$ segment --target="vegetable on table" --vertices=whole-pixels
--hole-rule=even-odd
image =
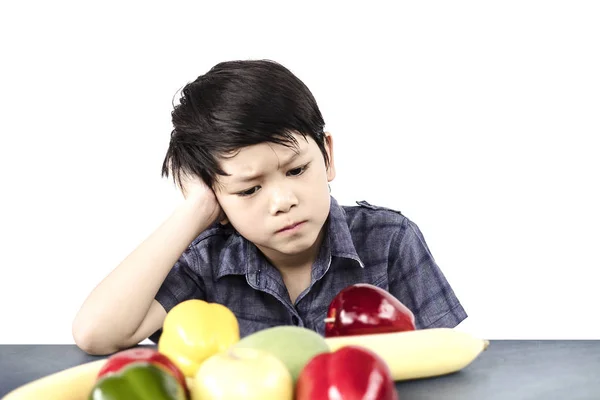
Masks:
[[[138,361],[125,366],[118,372],[113,372],[105,375],[98,379],[87,400],[144,400],[148,399],[157,400],[186,400],[188,397],[184,388],[174,376],[163,368],[149,362],[144,362]]]
[[[168,312],[163,325],[163,331],[158,342],[158,351],[166,356],[176,364],[186,377],[193,378],[203,361],[215,354],[225,350],[239,341],[240,337],[238,321],[233,312],[223,305],[216,303],[209,303],[203,300],[193,299],[178,304]]]

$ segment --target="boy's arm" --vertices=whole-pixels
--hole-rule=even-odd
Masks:
[[[455,327],[468,316],[446,278],[435,261],[418,226],[406,217],[390,253],[389,276],[389,291],[415,314],[415,321],[418,329],[440,327]]]
[[[193,240],[213,223],[221,211],[212,191],[205,191],[198,195],[188,197],[172,214],[168,219],[114,269],[90,294],[81,307],[73,322],[72,331],[75,342],[81,349],[91,354],[101,355],[113,353],[121,349],[133,346],[160,328],[166,315],[166,311],[154,298],[169,272]]]
[[[165,318],[167,313],[161,304],[157,300],[153,300],[149,310],[138,329],[132,336],[129,341],[126,341],[121,348],[128,348],[136,345],[147,338],[152,334],[162,327]],[[115,352],[113,350],[109,353]]]

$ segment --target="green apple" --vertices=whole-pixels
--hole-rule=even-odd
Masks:
[[[227,400],[231,399],[266,400],[292,400],[294,395],[294,384],[291,376],[285,365],[270,353],[258,349],[246,348],[230,348],[229,350],[215,354],[202,363],[193,380],[190,392],[192,400]]]
[[[314,357],[319,354],[330,352],[330,348],[324,338],[314,331],[303,327],[291,326],[277,326],[258,331],[243,338],[232,346],[235,348],[252,348],[267,351],[279,359],[288,369],[295,384],[304,366]]]

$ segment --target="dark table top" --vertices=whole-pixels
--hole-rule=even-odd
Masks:
[[[491,341],[490,347],[471,364],[460,372],[445,376],[411,381],[397,382],[396,386],[401,400],[422,400],[426,399],[461,400],[523,400],[554,399],[567,400],[600,399],[600,341],[558,341],[552,340],[534,341],[506,340],[502,341]],[[0,345],[0,397],[21,385],[61,370],[107,357],[91,356],[86,354],[73,345]]]

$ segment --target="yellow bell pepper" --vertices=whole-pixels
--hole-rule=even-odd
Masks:
[[[217,353],[225,350],[240,340],[239,325],[237,319],[231,310],[220,304],[194,299],[182,302],[171,309],[167,315],[163,324],[163,331],[158,342],[158,351],[167,356],[178,366],[186,377],[192,378],[204,360]]]

